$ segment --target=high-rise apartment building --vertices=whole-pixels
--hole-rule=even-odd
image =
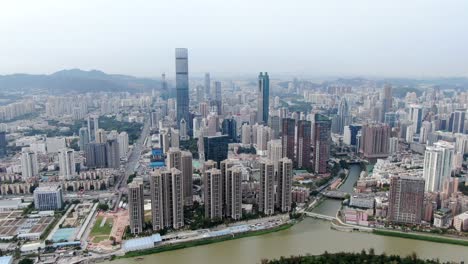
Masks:
[[[274,198],[275,195],[274,190],[274,167],[273,162],[267,159],[262,159],[260,162],[260,191],[258,201],[259,211],[267,215],[272,215],[274,212],[275,199]]]
[[[331,128],[331,121],[326,116],[319,114],[315,114],[314,118],[313,129],[313,141],[312,143],[314,147],[313,153],[314,165],[313,163],[315,173],[323,174],[327,172],[327,164],[330,157]]]
[[[177,117],[177,124],[179,124],[182,119],[186,120],[189,124],[191,121],[189,111],[189,92],[188,69],[188,50],[185,48],[178,48],[175,50],[176,66],[176,93],[177,111],[176,109]]]
[[[74,156],[74,150],[72,149],[67,148],[59,150],[58,156],[59,160],[59,168],[60,172],[59,177],[62,179],[68,180],[72,178],[76,173],[76,170]]]
[[[203,176],[204,184],[204,191],[205,213],[205,218],[210,219],[223,219],[223,210],[222,183],[222,179],[221,170],[213,168],[204,171],[204,178]]]
[[[85,165],[90,168],[105,168],[107,165],[107,150],[106,143],[96,143],[92,142],[94,143],[90,143],[85,146]]]
[[[392,109],[393,97],[392,93],[392,89],[391,85],[387,85],[389,84],[385,85],[383,90],[382,107],[381,118],[380,122],[384,122],[385,116],[386,113],[391,111]]]
[[[184,204],[187,206],[191,206],[193,203],[193,174],[192,159],[193,161],[192,153],[188,151],[182,151],[181,156],[181,169],[183,181],[183,190]]]
[[[424,202],[424,179],[415,177],[395,176],[391,178],[389,198],[388,220],[392,222],[413,224],[417,224],[421,222]]]
[[[252,144],[252,126],[246,123],[242,125],[241,130],[241,143],[246,145],[248,144]]]
[[[278,161],[278,176],[277,197],[278,207],[281,212],[289,212],[291,209],[291,205],[292,201],[291,199],[292,177],[293,179],[292,171],[293,165],[291,159],[283,158]]]
[[[295,129],[295,120],[291,118],[283,118],[282,123],[282,141],[283,157],[286,157],[292,160],[294,160],[294,151]]]
[[[451,143],[443,141],[438,141],[432,146],[428,146],[426,149],[424,159],[423,177],[425,181],[425,192],[437,192],[441,190],[443,186],[444,181],[450,177],[451,177],[452,165],[454,157],[454,147]]]
[[[21,165],[22,177],[24,180],[33,177],[37,177],[39,174],[39,167],[38,163],[37,154],[33,151],[28,148],[23,148],[21,154]]]
[[[128,186],[128,202],[129,212],[130,232],[133,234],[138,234],[142,232],[144,227],[144,209],[143,178],[135,178]]]
[[[361,132],[362,134],[360,150],[364,157],[369,158],[383,158],[389,156],[389,141],[391,133],[391,130],[389,126],[385,124],[367,124],[362,126]]]
[[[127,154],[129,146],[129,137],[127,133],[128,132],[122,132],[120,133],[117,138],[119,149],[119,154],[122,158],[127,156]]]
[[[112,168],[116,169],[120,168],[120,154],[119,145],[117,139],[110,139],[112,140],[107,140],[106,145],[106,167],[108,168]]]
[[[175,168],[170,169],[156,170],[150,175],[150,184],[152,208],[152,218],[153,230],[160,230],[166,228],[178,229],[184,226],[184,212],[183,208],[184,204],[183,195],[183,179],[181,171]]]
[[[311,168],[311,130],[311,121],[299,120],[297,127],[297,131],[296,152],[295,161],[297,168]]]
[[[107,139],[107,135],[105,130],[103,129],[99,129],[96,131],[96,135],[95,142],[98,143],[106,143]]]
[[[275,175],[278,171],[278,162],[283,156],[282,141],[280,140],[272,140],[268,142],[267,147],[267,158],[273,162],[274,164]],[[276,178],[275,181],[276,183]]]
[[[257,100],[258,106],[257,114],[258,116],[257,121],[258,123],[262,123],[266,125],[268,124],[269,108],[269,77],[267,72],[263,73],[260,73],[258,77],[258,96]]]
[[[242,216],[242,171],[240,167],[234,165],[226,170],[224,177],[224,181],[223,181],[225,188],[223,188],[224,192],[223,194],[225,206],[224,210],[226,218],[227,216],[235,220],[240,220]]]

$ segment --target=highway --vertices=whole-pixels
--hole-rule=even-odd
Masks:
[[[114,210],[117,210],[119,204],[122,197],[122,194],[126,192],[127,182],[129,175],[133,174],[136,170],[141,154],[145,140],[149,134],[150,129],[149,126],[149,119],[150,118],[146,117],[144,123],[143,129],[139,139],[135,142],[131,151],[129,154],[127,162],[125,164],[124,172],[122,176],[118,181],[115,186],[115,190],[118,194],[118,198],[116,200],[114,204]]]

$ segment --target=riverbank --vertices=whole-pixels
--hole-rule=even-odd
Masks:
[[[419,233],[406,233],[398,231],[383,230],[377,229],[373,229],[372,233],[377,235],[388,236],[411,239],[420,240],[439,243],[451,244],[455,245],[468,246],[468,240],[452,238],[433,235],[427,235]]]
[[[292,222],[278,226],[268,229],[262,230],[243,233],[237,235],[231,236],[232,235],[214,238],[206,239],[202,239],[174,244],[170,244],[152,248],[138,251],[133,251],[125,253],[125,255],[116,257],[116,259],[142,257],[140,256],[150,255],[167,251],[169,251],[210,244],[226,241],[249,237],[262,235],[266,234],[280,231],[285,230],[293,226],[295,223]]]

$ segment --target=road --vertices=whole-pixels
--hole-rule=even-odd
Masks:
[[[128,177],[136,171],[136,167],[140,158],[142,149],[143,148],[143,144],[145,140],[149,134],[150,129],[149,128],[149,119],[150,118],[146,117],[144,123],[143,129],[139,139],[135,142],[126,162],[125,165],[123,176],[120,178],[115,186],[115,190],[118,194],[118,197],[115,202],[114,206],[114,210],[117,210],[119,204],[122,197],[122,194],[126,192],[127,183]]]

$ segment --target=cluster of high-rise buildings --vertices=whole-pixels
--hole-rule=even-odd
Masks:
[[[183,227],[185,223],[184,212],[184,206],[189,206],[193,204],[192,183],[192,153],[172,147],[167,154],[166,166],[152,171],[149,177],[152,223],[153,230],[157,231],[165,228],[176,229]],[[242,190],[242,168],[236,159],[227,159],[220,162],[209,160],[202,164],[202,176],[203,182],[202,189],[205,218],[214,221],[228,218],[239,221],[242,217],[242,201],[243,197]],[[275,171],[274,161],[265,158],[259,162],[260,174],[257,204],[259,212],[265,215],[271,215],[275,212],[290,212],[292,203],[292,178],[293,164],[290,159],[283,158],[275,162],[279,170]],[[142,233],[144,228],[144,183],[142,178],[136,178],[128,186],[128,192],[130,227],[131,233]]]

